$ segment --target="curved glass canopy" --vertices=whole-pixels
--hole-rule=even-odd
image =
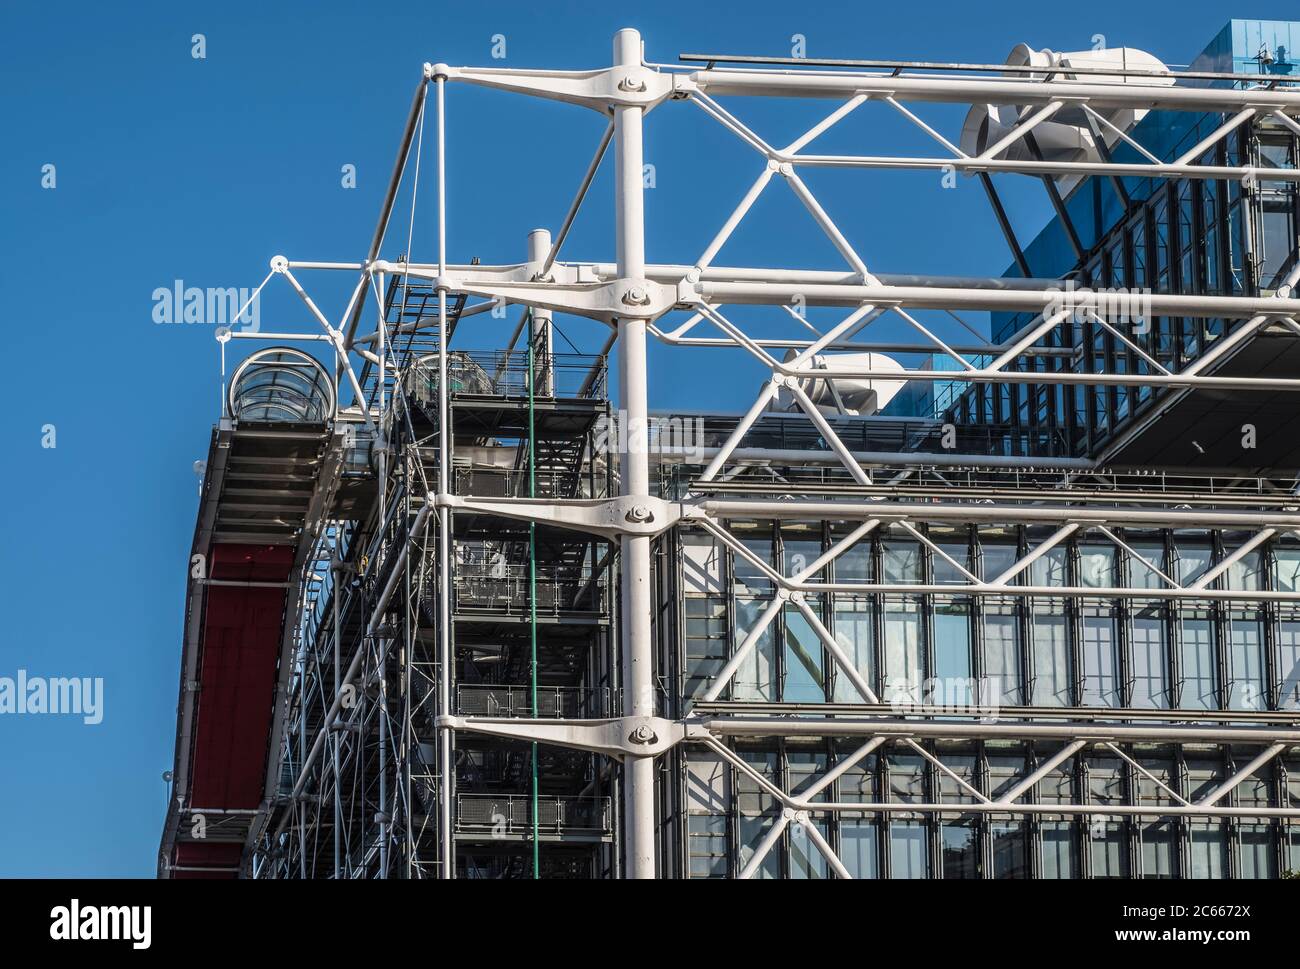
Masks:
[[[316,359],[301,351],[286,347],[272,347],[257,352],[243,362],[232,377],[228,394],[229,412],[237,421],[250,422],[324,423],[333,415],[334,393],[332,381],[326,370]]]

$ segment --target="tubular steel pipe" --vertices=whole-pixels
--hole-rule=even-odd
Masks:
[[[621,575],[622,661],[625,716],[652,717],[655,712],[651,626],[651,540],[648,536],[624,534],[621,538]],[[615,167],[618,275],[631,287],[637,287],[645,277],[643,171],[643,107],[636,105],[614,106]],[[645,426],[648,412],[646,360],[647,323],[644,317],[617,318],[620,391],[628,442],[621,456],[623,494],[642,497],[649,495],[649,465],[646,447],[632,443]],[[655,774],[653,757],[628,756],[624,762],[625,849],[627,875],[638,879],[655,878]],[[614,68],[638,68],[641,63],[641,38],[636,30],[624,29],[614,36]]]
[[[351,684],[359,672],[364,654],[364,638],[372,637],[378,628],[384,612],[408,563],[411,543],[435,504],[435,496],[429,494],[408,531],[406,540],[378,601],[364,634],[363,645],[356,650],[343,679],[343,686]],[[342,705],[341,689],[326,715],[310,750],[304,759],[290,797],[291,801],[301,796],[307,780],[308,772],[321,752],[329,727],[337,717]]]

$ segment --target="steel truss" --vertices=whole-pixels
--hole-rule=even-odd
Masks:
[[[408,876],[453,877],[452,802],[446,791],[454,732],[463,731],[572,747],[621,761],[623,872],[653,878],[665,857],[655,760],[681,745],[714,753],[776,800],[780,813],[740,875],[751,876],[791,825],[800,826],[839,877],[849,873],[811,819],[821,814],[1080,814],[1300,818],[1300,807],[1225,807],[1228,793],[1300,741],[1300,725],[1268,716],[1256,725],[1191,721],[1172,710],[1166,723],[1111,709],[1103,723],[1081,714],[1062,722],[985,722],[971,715],[884,715],[879,698],[808,602],[823,593],[1296,602],[1298,592],[1229,590],[1220,580],[1234,563],[1277,536],[1300,531],[1300,507],[1288,497],[1251,506],[1181,507],[1176,497],[1128,505],[1019,497],[1010,489],[968,500],[960,489],[919,502],[852,491],[825,498],[727,496],[727,484],[747,462],[777,458],[741,447],[746,435],[782,391],[804,413],[858,489],[882,489],[930,462],[926,454],[896,454],[897,479],[874,481],[872,465],[847,447],[806,390],[827,376],[817,358],[830,350],[937,352],[957,368],[908,370],[907,379],[933,382],[1071,384],[1297,392],[1300,378],[1214,376],[1215,366],[1264,329],[1296,336],[1298,266],[1274,293],[1257,297],[1147,294],[1144,314],[1240,320],[1211,350],[1177,370],[1155,359],[1125,329],[1132,322],[1087,305],[1083,311],[1144,361],[1138,373],[1037,369],[1034,360],[1061,354],[1044,340],[1080,310],[1059,305],[1063,281],[876,275],[799,173],[808,168],[947,170],[965,173],[1300,181],[1300,170],[1204,164],[1203,156],[1239,127],[1268,122],[1300,135],[1300,89],[1279,82],[1255,87],[1189,87],[1171,73],[1157,83],[1109,83],[1086,73],[1013,76],[810,69],[696,69],[645,62],[637,32],[616,35],[612,66],[584,72],[424,66],[373,242],[360,263],[274,259],[271,269],[298,293],[338,354],[339,374],[362,404],[355,414],[385,456],[405,412],[394,342],[421,333],[437,336],[437,479],[427,483],[422,462],[410,463],[355,581],[371,593],[360,607],[362,630],[349,656],[335,615],[331,641],[302,639],[298,694],[286,733],[285,764],[293,780],[278,826],[259,840],[254,870],[267,874],[320,876],[307,842],[335,833],[334,876],[393,873],[390,858],[401,857]],[[620,495],[607,499],[490,499],[451,494],[447,344],[453,299],[460,320],[511,303],[544,320],[559,312],[602,322],[617,346],[622,409],[631,428],[648,422],[646,342],[742,349],[771,372],[755,400],[681,500],[652,493],[649,454],[633,446],[620,452]],[[623,709],[620,717],[592,720],[486,718],[451,715],[451,515],[464,509],[597,534],[619,543]],[[445,97],[452,82],[577,104],[607,121],[554,243],[535,245],[524,263],[496,267],[447,263]],[[774,583],[777,594],[690,710],[670,719],[655,684],[653,548],[677,527],[702,529]],[[652,108],[689,103],[758,153],[757,175],[705,250],[690,264],[647,265],[644,252],[643,118]],[[1035,801],[1037,782],[1079,752],[1101,747],[1142,772],[1127,746],[1134,743],[1211,744],[1255,751],[1216,790],[1194,802],[1161,783],[1170,800],[1162,806]],[[1196,580],[1180,582],[1161,571],[1158,588],[1031,585],[1021,581],[1031,564],[1075,534],[1099,535],[1137,556],[1119,535],[1122,528],[1224,528],[1240,535],[1236,548]],[[791,606],[801,614],[863,702],[822,712],[742,713],[744,703],[715,703],[777,614]],[[1160,159],[1125,132],[1116,132],[1144,161],[1050,161],[998,157],[1062,111],[1106,128],[1105,109],[1194,112],[1223,118],[1197,145],[1171,161]],[[846,267],[811,271],[720,266],[716,257],[772,183],[783,181],[842,256]],[[871,752],[891,743],[907,746],[970,795],[970,803],[831,802],[818,797]],[[961,574],[958,584],[824,582],[811,577],[875,529],[900,528]],[[399,184],[418,164],[430,86],[434,96],[439,259],[426,263],[380,259]],[[996,799],[979,791],[947,767],[926,741],[1004,737],[1060,745]],[[732,744],[743,737],[846,737],[862,744],[797,794],[775,786],[737,755]],[[925,524],[950,523],[1039,524],[1050,532],[998,576],[979,577],[926,536]],[[807,149],[815,140],[873,102],[906,120],[945,150],[934,157],[818,154]],[[735,519],[835,521],[855,526],[816,561],[790,575],[757,557],[727,527]],[[615,152],[616,261],[561,262],[559,253],[610,144]],[[774,146],[717,99],[736,97],[819,98],[840,103],[787,146]],[[1020,121],[979,155],[966,154],[918,113],[928,103],[1017,105]],[[1005,310],[1033,315],[1031,321],[1001,344],[947,343],[909,311]],[[836,324],[808,339],[805,320],[790,338],[753,338],[738,320],[748,305],[788,306],[794,301],[848,310]],[[390,279],[419,280],[437,290],[437,316],[394,327],[384,323],[381,290]],[[324,315],[295,274],[318,270],[354,273],[356,285],[337,325]],[[425,747],[411,731],[418,710],[438,718],[426,777],[435,808],[422,810],[413,800],[411,763]],[[434,655],[420,665],[416,616],[426,575],[433,576]],[[919,336],[907,347],[864,339],[863,331],[886,312],[899,315]],[[337,605],[342,572],[338,524],[315,550],[314,575],[332,571]],[[356,751],[377,736],[378,777],[344,780],[366,762]],[[359,325],[371,293],[380,304],[379,325],[367,334]],[[377,396],[364,390],[354,358],[379,373]],[[836,370],[837,378],[897,378],[895,370]],[[348,811],[372,812],[378,829],[346,820]],[[387,679],[392,655],[400,656],[400,683]],[[361,690],[368,702],[348,707],[348,689]],[[690,335],[707,324],[717,335]]]

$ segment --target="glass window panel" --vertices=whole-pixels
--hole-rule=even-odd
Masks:
[[[1209,545],[1179,544],[1177,548],[1177,573],[1175,577],[1182,584],[1186,585],[1198,578],[1209,569],[1212,558],[1212,551]]]
[[[1226,574],[1226,588],[1234,590],[1259,591],[1265,587],[1263,565],[1263,555],[1257,550],[1248,553],[1228,567]],[[1235,546],[1236,539],[1231,544]]]
[[[1165,550],[1162,543],[1148,542],[1135,542],[1130,545],[1136,554],[1129,556],[1130,582],[1137,588],[1167,588],[1168,584],[1159,573],[1169,574],[1165,564]]]
[[[825,774],[828,768],[828,754],[823,750],[790,750],[787,754],[787,765],[789,789],[793,794],[802,795],[806,788],[815,783]],[[816,796],[825,800],[825,791]]]
[[[772,584],[759,567],[747,557],[739,554],[733,554],[733,570],[737,594],[751,593],[762,594],[771,592]],[[770,528],[766,526],[754,526],[743,523],[735,523],[732,528],[743,545],[759,560],[769,565],[773,563],[773,542]]]
[[[971,580],[939,553],[932,553],[933,584],[967,584]],[[936,544],[947,556],[967,571],[971,571],[969,544],[942,542]]]
[[[1239,842],[1240,877],[1252,879],[1267,879],[1276,877],[1273,868],[1272,835],[1270,825],[1248,822],[1239,825]]]
[[[726,878],[728,874],[727,851],[727,819],[725,815],[704,815],[692,814],[688,818],[689,852],[689,878]]]
[[[987,688],[981,683],[980,703],[988,703],[994,699],[1004,705],[1015,706],[1023,703],[1023,696],[1017,609],[1014,600],[986,598],[983,602],[984,672]]]
[[[872,601],[869,597],[837,594],[834,598],[834,624],[833,629],[836,642],[868,684],[874,687],[875,681],[873,638],[873,612]],[[837,670],[834,689],[834,700],[841,702],[859,702],[863,699],[849,678]]]
[[[758,642],[749,652],[745,660],[741,664],[732,682],[732,695],[734,699],[775,701],[777,697],[777,668],[775,660],[775,622],[768,625],[760,635]],[[736,638],[737,647],[757,624],[760,617],[770,603],[769,599],[738,598],[736,600]]]
[[[968,754],[938,751],[939,759],[965,784],[976,786],[975,758],[973,754]],[[977,799],[953,777],[940,770],[936,775],[939,786],[939,799],[944,803],[972,803]]]
[[[1079,546],[1079,584],[1090,588],[1112,588],[1116,586],[1115,575],[1115,550],[1113,546],[1089,544]]]
[[[1278,651],[1279,707],[1285,709],[1300,709],[1300,617],[1284,617],[1278,623]]]
[[[1024,754],[1019,752],[1004,754],[991,753],[987,754],[988,776],[988,795],[995,800],[1003,795],[1017,784],[1027,772]]]
[[[1129,878],[1127,843],[1125,839],[1123,825],[1118,822],[1102,820],[1095,815],[1090,826],[1090,854],[1093,878],[1102,879]]]
[[[993,864],[993,877],[1000,879],[1020,879],[1029,877],[1027,858],[1027,836],[1024,824],[1018,821],[994,821],[991,825]]]
[[[1091,803],[1104,804],[1118,804],[1124,802],[1124,763],[1117,758],[1089,757],[1088,762],[1088,790]]]
[[[922,802],[926,801],[925,780],[927,761],[918,755],[906,754],[892,754],[888,760],[889,799],[893,801]]]
[[[728,650],[726,604],[723,598],[688,596],[683,599],[685,618],[685,681],[684,688],[688,696],[696,696],[703,692],[725,664]]]
[[[1228,698],[1228,708],[1238,710],[1262,710],[1266,703],[1263,626],[1261,614],[1234,610],[1229,616],[1229,674],[1231,683]]]
[[[932,698],[934,702],[953,708],[970,708],[976,701],[972,678],[970,611],[970,600],[938,600],[934,606],[934,633],[935,677],[941,682],[937,685],[943,694]]]
[[[1274,548],[1274,565],[1275,587],[1280,591],[1294,592],[1300,590],[1300,547],[1285,545],[1280,545]]]
[[[811,879],[828,877],[828,864],[826,858],[810,837],[804,824],[796,823],[790,825],[789,854],[789,870],[791,879]],[[810,825],[815,823],[824,840],[828,834],[825,821],[809,821]]]
[[[1030,583],[1035,586],[1063,586],[1067,584],[1067,572],[1068,552],[1065,547],[1058,545],[1048,550],[1029,566]]]
[[[865,803],[876,800],[875,789],[875,782],[877,759],[874,753],[860,760],[837,779],[837,800],[842,802]],[[861,747],[861,743],[852,743],[844,745],[837,753],[837,763],[850,756]]]
[[[974,820],[944,822],[941,827],[942,857],[943,875],[944,879],[975,879],[979,877],[979,842],[977,828]]]
[[[1162,608],[1159,604],[1136,604],[1132,615],[1131,626],[1132,706],[1136,708],[1166,708],[1170,706],[1167,654],[1167,626]]]
[[[1066,635],[1066,617],[1063,603],[1048,603],[1039,601],[1033,604],[1031,615],[1032,652],[1034,665],[1032,703],[1041,706],[1071,706],[1071,666]]]
[[[818,559],[824,552],[820,526],[806,526],[786,527],[782,529],[783,574],[792,575],[801,572]],[[824,579],[824,568],[808,575],[810,579]]]
[[[1165,820],[1141,824],[1139,831],[1141,841],[1142,879],[1171,879],[1175,877],[1174,858],[1174,850],[1176,830],[1172,821]]]
[[[885,689],[884,702],[919,703],[921,686],[924,675],[920,630],[920,614],[917,599],[886,598],[884,602],[885,664]]]
[[[1117,647],[1113,610],[1109,605],[1087,604],[1082,608],[1082,660],[1083,664],[1082,703],[1089,706],[1116,707],[1120,705]]]
[[[791,604],[784,608],[785,626],[785,649],[784,653],[785,675],[781,699],[785,702],[806,703],[822,702],[826,699],[822,642],[809,621],[799,609]]]
[[[683,532],[681,536],[683,586],[687,592],[705,593],[722,596],[726,591],[722,581],[722,563],[724,558],[722,548],[711,536],[697,533]]]
[[[891,877],[895,879],[923,879],[928,877],[928,845],[926,828],[921,821],[895,820],[890,823]]]
[[[1012,567],[1018,557],[1018,550],[1015,545],[982,543],[980,553],[981,577],[987,581],[991,581]]]
[[[840,822],[840,842],[839,853],[842,863],[854,879],[879,879],[878,846],[878,831],[876,822],[872,820],[843,815]]]
[[[920,544],[913,541],[906,541],[890,538],[884,546],[883,561],[883,582],[888,583],[922,583],[922,561]]]
[[[740,848],[739,864],[741,868],[748,864],[776,818],[776,801],[752,779],[742,772],[736,774],[737,825]],[[753,751],[741,751],[739,756],[758,773],[774,784],[777,783],[777,755],[771,752]],[[766,879],[781,878],[781,853],[773,849],[762,861],[755,877]]]
[[[870,534],[837,555],[833,562],[834,577],[837,582],[854,583],[866,583],[872,581],[872,547]],[[832,542],[839,541],[851,528],[835,526],[832,531]],[[859,523],[853,523],[854,527]]]
[[[1077,859],[1077,829],[1070,820],[1045,820],[1040,823],[1041,839],[1042,877],[1048,879],[1070,879],[1078,877]]]
[[[1208,609],[1185,609],[1180,620],[1180,656],[1182,663],[1182,689],[1180,699],[1180,706],[1187,709],[1217,709],[1219,705],[1217,691],[1218,685],[1213,624]]]
[[[1226,825],[1220,822],[1197,822],[1190,824],[1190,843],[1191,877],[1198,879],[1222,879],[1226,877],[1228,869],[1228,842]]]

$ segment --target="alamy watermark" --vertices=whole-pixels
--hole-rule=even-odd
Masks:
[[[933,677],[922,679],[898,676],[890,678],[886,685],[886,695],[892,711],[899,715],[923,712],[930,714],[939,713],[978,715],[984,723],[992,723],[998,721],[1003,688],[1002,677]]]
[[[51,677],[29,676],[25,669],[18,669],[15,677],[0,676],[0,715],[64,715],[81,716],[86,725],[100,724],[103,719],[104,683],[102,677]]]
[[[67,906],[55,906],[50,912],[50,938],[55,941],[128,941],[135,950],[149,949],[151,944],[151,906],[107,906],[83,905],[78,898],[72,898]]]
[[[620,409],[616,415],[600,417],[595,425],[594,452],[609,455],[628,453],[641,454],[683,455],[687,460],[698,461],[704,457],[704,418],[675,416],[670,417],[654,416],[642,421],[629,419],[625,410]]]
[[[154,324],[203,324],[234,328],[239,324],[246,332],[258,332],[260,328],[260,294],[258,290],[241,287],[205,287],[186,286],[183,280],[175,279],[171,287],[157,287],[152,294],[153,305],[152,316]]]
[[[1047,302],[1043,315],[1046,319],[1066,312],[1080,323],[1095,315],[1113,326],[1128,326],[1131,333],[1140,335],[1149,331],[1152,317],[1151,290],[1116,287],[1091,288],[1077,286],[1073,280],[1067,280],[1062,287],[1050,287],[1043,292]]]

